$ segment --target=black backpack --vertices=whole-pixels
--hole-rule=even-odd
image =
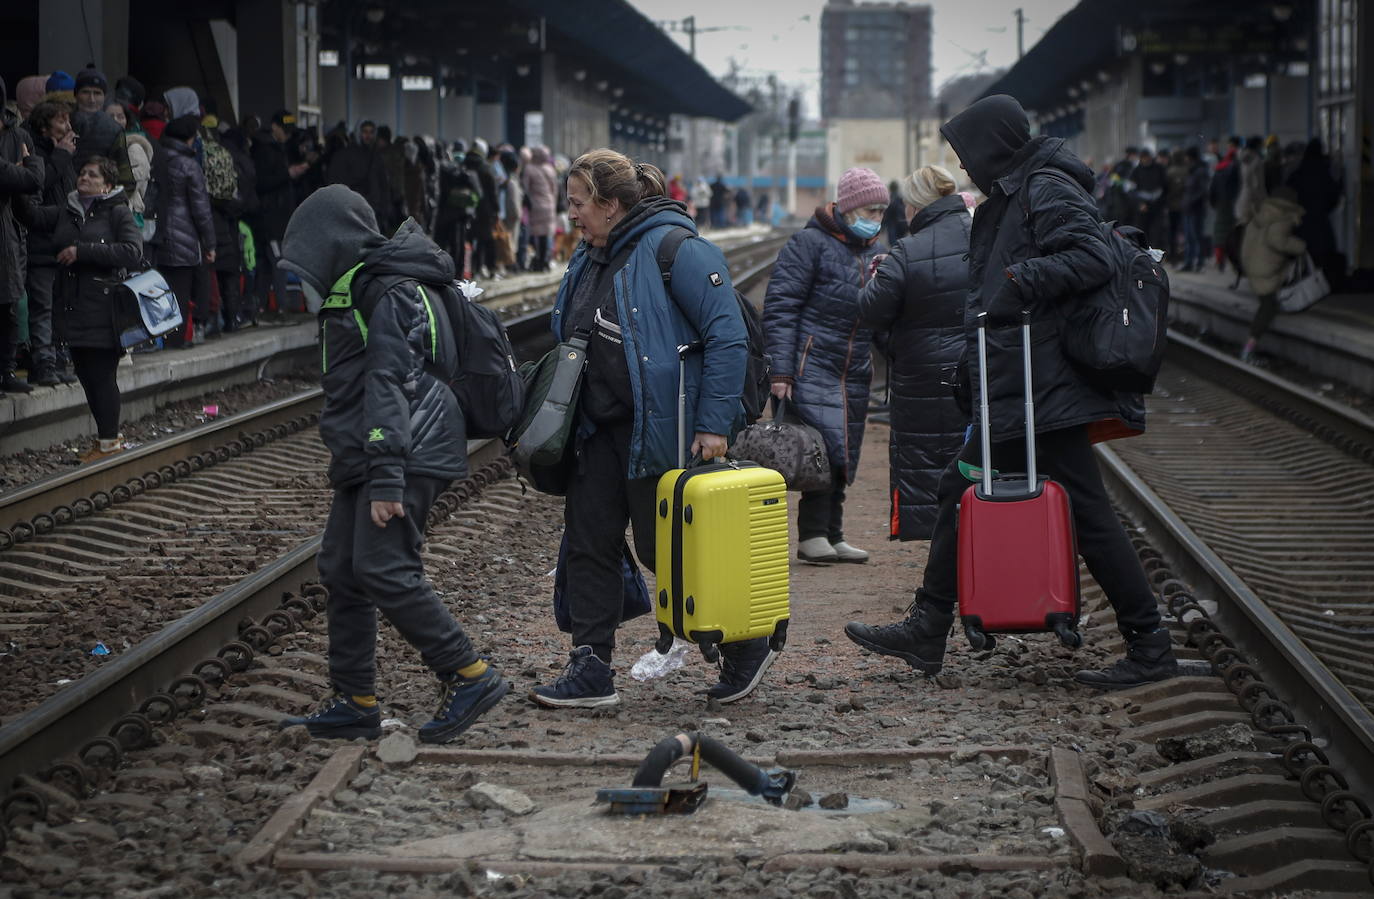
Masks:
[[[1112,257],[1114,275],[1106,283],[1061,306],[1065,320],[1060,339],[1066,355],[1080,367],[1090,371],[1093,382],[1108,389],[1133,393],[1151,393],[1167,346],[1169,280],[1161,263],[1152,256],[1145,233],[1134,227],[1106,221],[1099,226]],[[1057,169],[1047,168],[1032,172],[1028,178],[1044,173],[1084,190],[1076,180]],[[1028,224],[1028,187],[1023,187],[1021,204]]]
[[[525,384],[517,369],[514,350],[505,328],[495,311],[465,297],[454,282],[444,285],[428,285],[403,276],[375,280],[364,288],[363,295],[371,300],[362,311],[365,318],[370,318],[371,307],[383,293],[399,283],[415,282],[429,313],[438,323],[436,338],[426,349],[426,370],[450,387],[463,410],[467,437],[472,438],[502,438],[519,420],[524,406]]]
[[[748,351],[741,401],[747,425],[755,423],[762,415],[770,395],[771,358],[765,351],[762,322],[759,311],[736,289],[735,296],[746,327]],[[695,234],[683,227],[674,227],[662,239],[658,247],[656,258],[665,286],[671,296],[672,267],[681,244]]]

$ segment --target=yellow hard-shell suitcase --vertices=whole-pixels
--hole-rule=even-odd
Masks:
[[[680,376],[679,407],[679,468],[663,473],[657,487],[656,547],[657,587],[655,609],[660,631],[657,649],[666,654],[675,636],[696,643],[708,661],[716,661],[720,644],[770,636],[771,649],[782,650],[790,617],[787,486],[781,474],[751,462],[713,462],[694,467],[685,466],[681,458],[685,450],[685,378]],[[680,360],[694,347],[679,347]]]

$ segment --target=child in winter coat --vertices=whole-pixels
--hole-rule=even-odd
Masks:
[[[1306,253],[1306,243],[1293,234],[1304,214],[1291,188],[1283,188],[1264,200],[1246,228],[1241,251],[1243,269],[1259,299],[1259,307],[1251,324],[1249,337],[1241,351],[1240,358],[1248,362],[1253,356],[1258,339],[1267,329],[1278,311],[1278,292],[1294,260]]]

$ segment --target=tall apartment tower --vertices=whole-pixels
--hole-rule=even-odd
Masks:
[[[821,25],[821,113],[827,120],[839,118],[918,119],[928,114],[931,101],[931,6],[902,3],[856,3],[851,0],[831,0],[823,10]]]

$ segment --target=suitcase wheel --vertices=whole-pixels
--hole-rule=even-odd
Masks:
[[[1080,633],[1069,625],[1061,623],[1055,627],[1054,631],[1063,645],[1069,648],[1079,648],[1082,644],[1082,637]]]
[[[978,627],[971,625],[965,625],[965,632],[971,647],[975,650],[989,650],[995,647],[996,641],[994,637],[986,633]]]
[[[665,655],[670,651],[673,644],[675,636],[669,628],[660,622],[659,627],[660,634],[655,644],[656,651],[661,655]]]
[[[709,642],[701,642],[699,646],[703,658],[709,663],[713,664],[719,661],[720,657],[720,650],[717,644]]]
[[[781,619],[776,623],[774,632],[769,639],[769,646],[772,651],[777,652],[781,652],[786,642],[789,619]]]

